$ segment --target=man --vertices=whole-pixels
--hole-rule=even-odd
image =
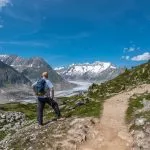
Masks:
[[[38,123],[39,125],[43,125],[43,110],[46,103],[48,103],[54,110],[57,118],[58,120],[61,116],[59,108],[57,102],[53,100],[54,98],[54,89],[53,85],[49,79],[48,81],[48,72],[44,72],[43,74],[42,72],[42,77],[41,81],[45,84],[44,87],[45,85],[44,89],[45,87],[45,93],[42,95],[38,95],[36,94],[38,99],[38,105],[37,109],[38,115]],[[35,82],[32,86],[35,93],[36,93],[35,89],[36,85],[37,87],[38,82],[39,81]]]

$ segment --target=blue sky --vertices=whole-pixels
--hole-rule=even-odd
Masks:
[[[73,63],[77,63],[98,61],[109,61],[119,66],[129,66],[136,65],[150,59],[150,1],[146,0],[79,0],[9,0],[0,0],[0,53],[15,54],[25,57],[29,57],[38,56],[43,57],[53,66],[61,66]]]

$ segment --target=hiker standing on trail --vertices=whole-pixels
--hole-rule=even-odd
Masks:
[[[54,101],[54,89],[53,85],[49,79],[48,81],[48,72],[44,72],[43,74],[42,72],[42,76],[41,79],[40,79],[32,85],[34,91],[38,99],[38,105],[37,110],[38,116],[37,120],[38,118],[38,123],[39,125],[43,125],[43,110],[46,103],[48,103],[54,110],[57,118],[58,120],[61,116],[60,111],[58,105],[56,101]]]

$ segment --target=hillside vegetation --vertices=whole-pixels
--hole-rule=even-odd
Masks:
[[[126,68],[125,72],[114,79],[107,82],[100,84],[102,85],[93,84],[89,89],[88,96],[91,97],[97,98],[98,97],[105,99],[105,98],[120,92],[127,89],[136,87],[137,85],[144,84],[150,84],[150,62],[143,64],[139,66],[135,67],[129,70],[127,69]]]

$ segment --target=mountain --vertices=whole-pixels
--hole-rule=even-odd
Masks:
[[[13,85],[18,85],[23,84],[30,85],[31,83],[31,81],[22,74],[20,73],[10,66],[6,64],[1,61],[0,62],[0,87],[2,87],[8,85],[8,84]]]
[[[58,73],[59,74],[64,78],[68,80],[81,80],[98,81],[104,81],[109,80],[114,78],[120,74],[124,71],[124,69],[118,68],[112,64],[108,62],[101,62],[97,61],[95,62],[90,64],[90,63],[77,64],[73,64],[68,67],[64,67],[56,68],[55,69]]]
[[[6,64],[11,66],[17,70],[18,71],[22,73],[26,76],[31,80],[33,81],[40,77],[40,76],[43,71],[47,71],[49,72],[51,81],[55,83],[59,82],[63,80],[61,76],[58,75],[44,59],[37,57],[27,59],[20,57],[16,55],[0,55],[0,60]]]
[[[4,63],[12,67],[17,70],[17,71],[21,73],[33,82],[40,78],[42,72],[47,71],[49,74],[49,78],[55,86],[56,89],[59,90],[65,89],[69,88],[73,86],[73,84],[71,84],[66,81],[54,70],[52,68],[43,58],[37,57],[30,58],[28,59],[20,57],[16,55],[0,55],[0,60]]]

